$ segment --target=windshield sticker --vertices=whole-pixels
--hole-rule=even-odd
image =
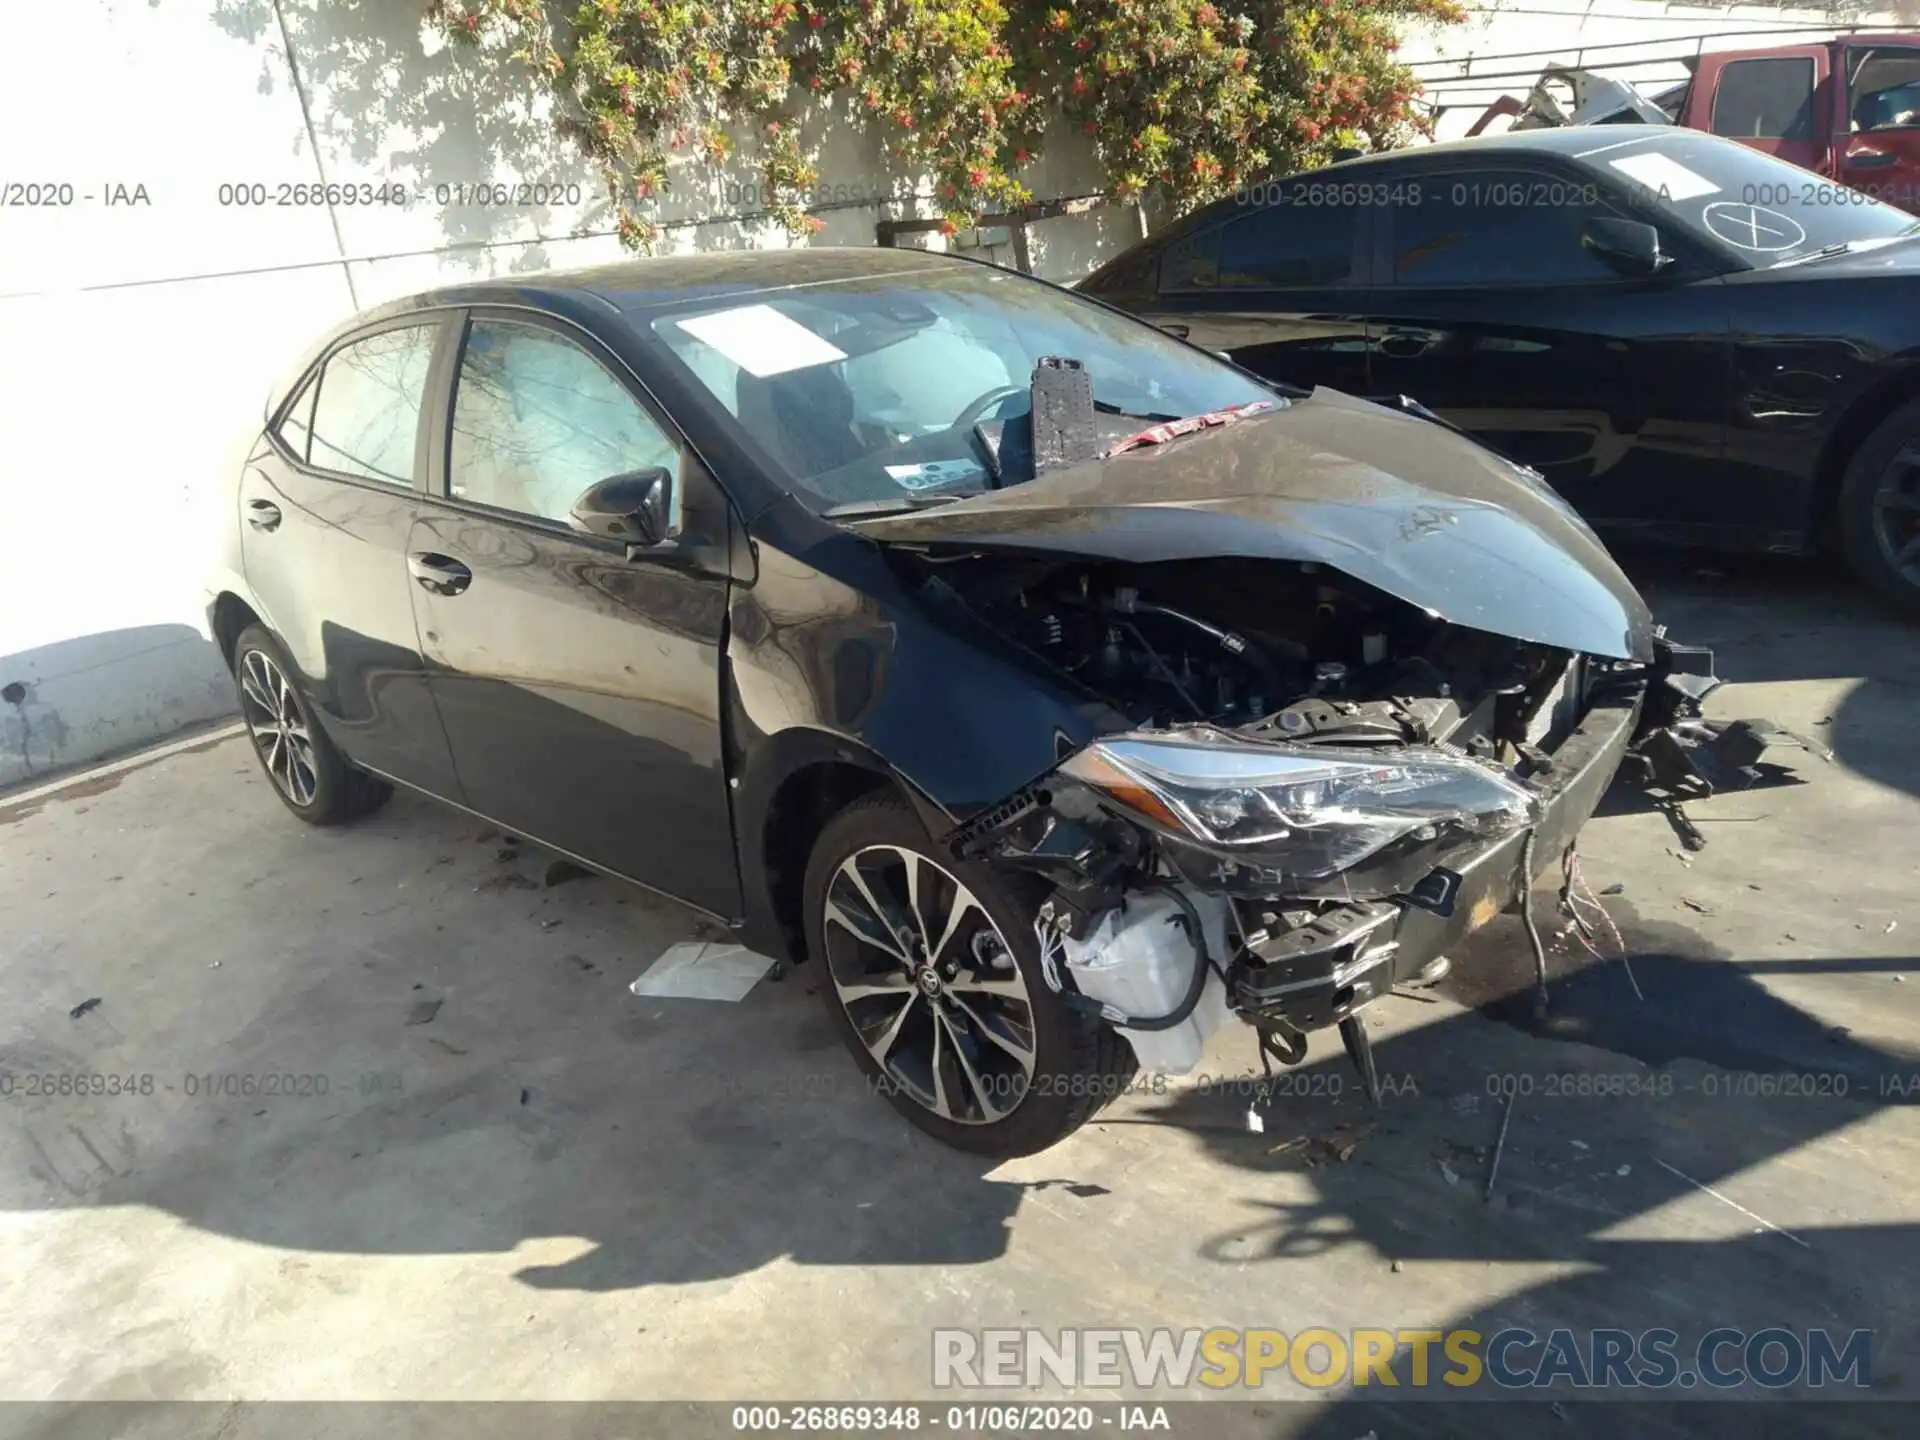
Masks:
[[[904,489],[911,491],[921,491],[942,488],[946,486],[985,478],[985,471],[980,465],[967,459],[884,466],[886,474]]]
[[[1794,219],[1779,212],[1736,202],[1717,202],[1704,207],[1701,221],[1716,237],[1738,249],[1763,253],[1779,253],[1795,248],[1806,240],[1806,232]]]
[[[674,321],[678,328],[695,337],[750,374],[762,378],[846,359],[845,352],[769,305],[757,304]]]
[[[1624,174],[1661,200],[1682,201],[1720,193],[1720,187],[1666,155],[1658,152],[1644,152],[1607,161],[1610,167]]]

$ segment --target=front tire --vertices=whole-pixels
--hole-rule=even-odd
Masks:
[[[350,767],[316,721],[306,701],[290,678],[294,672],[281,646],[265,628],[251,625],[238,636],[232,660],[241,713],[262,769],[282,803],[302,821],[320,826],[340,824],[376,810],[393,793],[387,783]]]
[[[890,794],[859,799],[828,822],[816,845],[803,882],[808,953],[821,965],[819,992],[859,1067],[897,1110],[918,1128],[956,1148],[999,1158],[1030,1154],[1049,1147],[1079,1127],[1124,1086],[1135,1067],[1131,1047],[1100,1020],[1071,1008],[1045,983],[1033,928],[1034,896],[990,870],[941,854],[912,810]]]
[[[1841,486],[1838,515],[1841,540],[1850,565],[1870,588],[1910,619],[1920,620],[1920,399],[1897,409],[1866,439],[1849,464]]]

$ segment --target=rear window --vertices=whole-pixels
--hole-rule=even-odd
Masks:
[[[1804,140],[1813,139],[1812,106],[1814,87],[1814,61],[1809,57],[1779,57],[1730,62],[1723,68],[1714,99],[1712,122],[1714,134],[1737,139],[1781,139]]]
[[[1137,297],[1153,293],[1159,258],[1159,246],[1143,243],[1097,270],[1075,287],[1084,293],[1101,297]]]
[[[312,422],[309,463],[324,469],[399,485],[411,485],[415,470],[415,450],[426,380],[438,332],[437,323],[386,330],[346,345],[329,358],[321,375]]]
[[[1219,210],[1219,220],[1175,240],[1168,248],[1160,279],[1162,291],[1185,291],[1309,287],[1343,283],[1351,278],[1360,212],[1357,206],[1317,202],[1321,184],[1275,187],[1266,203]]]

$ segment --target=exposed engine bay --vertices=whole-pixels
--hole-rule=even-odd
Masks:
[[[1444,744],[1492,760],[1504,741],[1523,747],[1548,736],[1550,723],[1531,723],[1545,698],[1568,677],[1569,652],[1458,627],[1324,567],[1257,560],[1095,565],[1033,557],[971,555],[954,559],[927,557],[928,583],[1054,671],[1065,673],[1143,730],[1207,724],[1278,742],[1351,745]],[[1570,703],[1556,719],[1563,727],[1574,712]]]
[[[1320,565],[1244,559],[1128,565],[1024,554],[927,551],[900,558],[920,570],[928,598],[1113,708],[1116,731],[1066,758],[1055,772],[960,827],[949,839],[956,853],[1041,877],[1051,888],[1035,926],[1048,985],[1120,1029],[1143,1064],[1180,1074],[1194,1067],[1210,1032],[1234,1013],[1259,1032],[1262,1058],[1298,1063],[1309,1030],[1338,1024],[1370,1090],[1375,1086],[1360,1008],[1414,975],[1448,944],[1512,903],[1542,870],[1564,856],[1639,734],[1687,714],[1713,685],[1710,654],[1660,642],[1654,664],[1593,657],[1458,626]]]

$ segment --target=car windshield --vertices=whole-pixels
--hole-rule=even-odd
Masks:
[[[662,315],[651,322],[654,333],[732,422],[775,464],[799,497],[817,509],[921,504],[1031,478],[1031,464],[1002,463],[1001,437],[1011,458],[1025,445],[1033,371],[1042,356],[1068,357],[1085,368],[1103,434],[1136,432],[1149,424],[1277,400],[1277,393],[1220,361],[1087,300],[1008,271],[958,263],[771,291]]]
[[[1611,185],[1623,189],[1637,210],[1652,219],[1663,212],[1756,269],[1798,260],[1837,246],[1857,247],[1885,242],[1917,231],[1914,217],[1848,187],[1733,141],[1681,129],[1624,141],[1608,141],[1604,128],[1595,130],[1593,145],[1574,157]]]

